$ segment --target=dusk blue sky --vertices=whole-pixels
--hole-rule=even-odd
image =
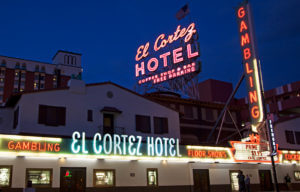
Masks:
[[[136,84],[134,71],[136,50],[141,45],[149,41],[153,42],[161,33],[170,34],[174,32],[178,24],[187,26],[191,20],[195,22],[199,33],[199,39],[201,52],[202,70],[200,74],[200,80],[205,80],[211,78],[230,82],[236,84],[243,71],[241,60],[241,53],[234,10],[241,0],[217,0],[211,1],[193,0],[189,1],[190,9],[190,16],[179,22],[175,17],[176,12],[188,1],[177,0],[147,0],[73,1],[52,0],[48,1],[17,0],[0,1],[1,10],[0,15],[1,28],[0,33],[1,42],[0,55],[49,62],[57,50],[63,50],[82,53],[83,79],[88,83],[111,81],[131,89]],[[254,19],[254,23],[258,46],[258,51],[261,61],[264,84],[266,90],[292,82],[300,80],[299,64],[300,38],[300,0],[250,0]],[[238,92],[239,97],[246,95],[245,87]]]

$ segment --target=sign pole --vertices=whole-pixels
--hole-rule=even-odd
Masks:
[[[276,148],[275,141],[271,138],[274,138],[275,137],[271,135],[273,132],[273,128],[271,124],[271,120],[268,120],[267,116],[267,112],[266,107],[264,93],[262,77],[261,68],[260,62],[258,62],[259,78],[261,90],[262,100],[264,114],[264,118],[266,123],[266,129],[268,133],[269,142],[270,146],[270,154],[272,166],[273,178],[274,178],[275,190],[277,192],[279,192],[279,188],[277,178],[277,174],[274,159],[275,154],[276,156]],[[272,127],[272,132],[271,130]],[[275,145],[275,150],[274,148]],[[273,144],[274,142],[274,146]]]

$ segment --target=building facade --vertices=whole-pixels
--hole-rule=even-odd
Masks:
[[[242,142],[238,139],[229,146],[225,147],[220,147],[197,144],[183,136],[182,128],[185,123],[182,118],[186,118],[186,122],[192,122],[193,118],[201,123],[205,122],[207,115],[201,108],[221,109],[222,105],[218,106],[214,103],[204,102],[195,103],[195,101],[179,98],[175,95],[171,96],[142,96],[111,82],[85,85],[83,81],[72,79],[69,83],[69,87],[50,90],[26,91],[14,95],[8,99],[5,106],[0,109],[1,126],[0,143],[0,184],[3,191],[21,191],[28,186],[33,186],[38,191],[86,192],[91,191],[179,191],[189,192],[208,191],[238,191],[237,176],[238,170],[242,170],[244,174],[250,176],[252,191],[273,190],[273,181],[270,161],[267,154],[261,153],[259,141],[251,139]],[[276,168],[281,189],[285,189],[283,176],[287,174],[291,176],[294,189],[299,189],[300,180],[300,159],[297,151],[286,150],[278,152]],[[224,126],[228,129],[233,129],[233,125],[228,122]],[[233,118],[238,118],[238,109],[233,106],[232,111],[237,111]],[[161,104],[162,99],[168,100],[168,106]]]
[[[69,79],[73,76],[80,76],[82,72],[81,61],[81,54],[64,51],[59,50],[52,59],[52,63],[41,62],[23,59],[4,56],[0,56],[0,103],[4,103],[12,94],[25,91],[30,91],[48,89],[63,87],[66,87]]]

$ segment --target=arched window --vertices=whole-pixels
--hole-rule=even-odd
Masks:
[[[68,61],[68,56],[66,54],[64,57],[64,64],[69,64],[67,63]]]
[[[72,56],[69,55],[68,58],[68,64],[71,64],[72,60]]]
[[[76,65],[76,57],[74,56],[72,56],[72,64],[75,65]]]

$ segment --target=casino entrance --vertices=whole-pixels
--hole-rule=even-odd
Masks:
[[[85,192],[86,184],[86,168],[74,167],[61,167],[60,172],[60,192]]]
[[[210,187],[209,174],[209,170],[207,169],[193,169],[194,188],[194,192],[210,192]]]
[[[270,170],[259,170],[259,174],[260,186],[261,190],[265,191],[269,191],[273,190],[273,185],[272,181],[271,172]]]

